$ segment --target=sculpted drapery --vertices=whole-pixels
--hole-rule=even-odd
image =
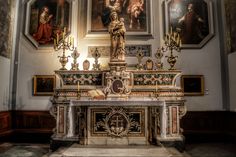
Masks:
[[[110,34],[111,42],[111,46],[110,59],[113,63],[113,61],[124,62],[125,60],[125,35],[126,29],[124,25],[124,20],[122,17],[119,21],[118,16],[118,14],[114,11],[112,11],[110,15],[110,17],[111,21],[109,25],[108,30]]]

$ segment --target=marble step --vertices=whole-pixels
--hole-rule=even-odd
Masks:
[[[157,147],[153,146],[116,146],[118,147],[110,146],[83,146],[76,144],[75,144],[70,147],[66,148],[61,148],[55,152],[46,156],[53,157],[186,157],[186,155],[182,154],[179,152],[174,148]]]

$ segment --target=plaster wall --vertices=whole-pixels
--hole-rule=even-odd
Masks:
[[[12,70],[13,66],[12,65],[12,58],[14,57],[15,43],[15,39],[12,37],[16,35],[15,30],[16,27],[14,26],[16,18],[15,19],[15,14],[17,11],[17,2],[14,0],[8,0],[6,1],[1,1],[0,4],[1,7],[0,12],[0,18],[2,23],[0,23],[1,35],[0,44],[0,48],[1,54],[4,56],[0,56],[0,111],[7,111],[12,109],[11,106],[11,101],[10,103],[11,96]]]
[[[222,100],[221,73],[219,39],[217,15],[216,4],[213,2],[214,15],[215,36],[201,49],[186,49],[181,52],[176,68],[182,70],[183,74],[204,75],[205,79],[205,95],[200,97],[186,97],[187,102],[186,102],[188,110],[193,111],[208,111],[221,110],[223,109]],[[58,53],[51,50],[36,50],[26,38],[22,33],[20,37],[19,58],[19,64],[18,83],[16,105],[17,110],[48,110],[50,106],[49,97],[40,97],[32,96],[32,79],[33,75],[41,75],[54,74],[54,70],[60,69],[60,65],[57,58]],[[78,13],[78,2],[73,0],[72,35],[77,39],[78,34],[78,49],[81,54],[79,61],[81,70],[82,62],[87,57],[87,47],[90,45],[109,45],[109,39],[99,40],[95,40],[85,39],[81,36],[83,28],[80,22],[82,17]],[[152,54],[154,55],[161,42],[160,41],[163,31],[163,18],[161,0],[159,1],[153,0],[152,8],[153,28],[153,35],[154,39],[144,40],[127,40],[126,44],[152,44]],[[127,59],[128,64],[136,64],[137,60],[135,57]],[[108,59],[101,59],[102,64],[108,63]],[[23,17],[22,15],[21,25],[23,31]],[[165,62],[165,69],[169,68]],[[86,8],[82,8],[82,11],[86,11]],[[213,0],[215,3],[217,0]]]
[[[230,110],[236,112],[236,95],[235,97],[236,93],[236,72],[235,74],[236,68],[236,62],[235,64],[236,56],[236,52],[232,53],[228,55],[229,67],[229,78],[230,94]]]
[[[0,73],[1,71],[0,80],[0,111],[5,111],[10,110],[9,103],[9,95],[10,79],[10,59],[0,56]]]

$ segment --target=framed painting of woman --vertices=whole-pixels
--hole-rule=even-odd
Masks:
[[[51,47],[53,43],[53,40],[57,35],[62,36],[63,31],[66,27],[67,35],[70,33],[71,29],[71,23],[72,5],[72,1],[70,0],[29,0],[26,4],[26,11],[25,30],[24,34],[32,43],[36,48],[42,48]]]

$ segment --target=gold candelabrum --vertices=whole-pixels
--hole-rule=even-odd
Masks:
[[[172,26],[171,29],[170,33],[166,34],[164,38],[164,45],[166,46],[162,47],[162,51],[165,52],[170,52],[170,55],[169,56],[165,56],[167,59],[167,61],[170,65],[170,69],[168,70],[175,70],[174,66],[175,66],[178,56],[174,56],[173,53],[174,50],[178,52],[181,52],[182,41],[181,41],[179,33],[175,32],[172,31]]]
[[[63,51],[62,56],[58,56],[59,60],[60,64],[61,62],[62,68],[61,66],[60,70],[68,70],[65,67],[68,62],[69,59],[67,59],[71,56],[66,56],[65,54],[66,50],[74,51],[75,50],[74,43],[74,38],[72,37],[68,37],[66,41],[66,28],[64,28],[64,31],[62,33],[62,40],[63,41],[59,42],[59,37],[60,39],[58,32],[57,35],[56,39],[54,39],[54,50],[57,51],[61,50],[62,49]]]

